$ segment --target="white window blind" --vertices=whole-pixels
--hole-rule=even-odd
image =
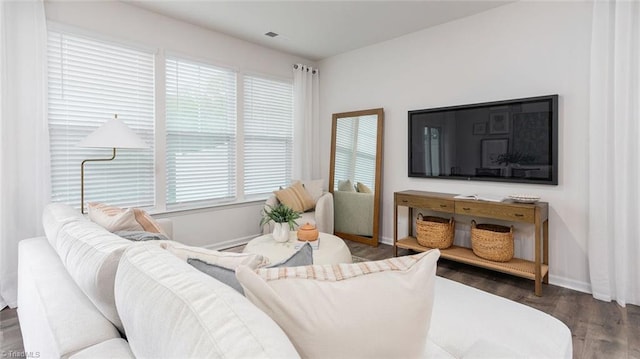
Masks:
[[[113,152],[108,149],[83,148],[76,146],[81,140],[100,126],[115,114],[149,145],[148,149],[140,150],[120,149],[115,160],[108,162],[88,163],[85,167],[85,202],[96,201],[125,207],[138,206],[154,206],[154,147],[154,61],[153,54],[65,33],[50,31],[48,38],[48,111],[50,134],[52,185],[52,201],[66,203],[80,208],[80,165],[83,159],[98,158],[109,158]]]
[[[293,119],[293,83],[279,81],[248,75],[244,77],[244,144],[244,193],[249,196],[270,193],[281,186],[287,185],[292,175]]]
[[[338,181],[351,179],[353,182],[355,167],[355,152],[356,130],[357,122],[355,118],[339,118],[336,123],[336,141],[334,173],[334,190],[338,190]]]
[[[372,189],[374,188],[375,178],[375,173],[377,142],[377,115],[359,116],[358,125],[357,154],[355,169],[355,181],[363,183]]]
[[[167,206],[204,201],[218,201],[231,200],[236,197],[236,75],[233,71],[208,65],[175,58],[166,58],[166,114],[167,146],[166,158],[167,178]]]
[[[334,190],[337,189],[338,181],[349,179],[354,183],[361,182],[370,188],[374,189],[375,175],[377,135],[377,115],[369,115],[359,117],[339,119],[337,122],[336,141],[335,176]]]

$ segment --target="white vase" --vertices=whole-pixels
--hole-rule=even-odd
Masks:
[[[287,242],[289,238],[289,224],[287,223],[275,223],[274,226],[273,233],[273,237],[276,242]]]

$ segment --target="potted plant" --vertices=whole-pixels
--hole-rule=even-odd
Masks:
[[[503,164],[506,166],[513,164],[526,164],[532,162],[535,158],[534,156],[526,154],[519,152],[515,152],[511,153],[504,153],[499,155],[495,161],[499,164]]]
[[[274,206],[266,205],[267,209],[263,209],[263,217],[260,224],[262,226],[273,221],[275,223],[273,233],[274,240],[278,242],[284,242],[288,241],[289,231],[294,229],[297,224],[295,220],[301,217],[300,213],[281,203]]]
[[[512,167],[518,167],[522,164],[527,164],[532,162],[536,158],[531,155],[518,152],[514,152],[512,153],[506,153],[500,154],[494,162],[505,166],[506,171],[505,176],[510,178],[512,175]]]

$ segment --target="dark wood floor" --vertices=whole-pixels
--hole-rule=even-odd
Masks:
[[[631,305],[624,308],[614,303],[607,303],[593,299],[591,295],[552,285],[543,285],[543,297],[534,296],[532,281],[515,277],[441,259],[438,264],[438,275],[515,301],[535,308],[554,316],[565,323],[571,330],[573,337],[573,346],[574,358],[640,358],[640,307]],[[23,351],[19,325],[15,309],[0,310],[0,357]],[[354,256],[371,260],[377,260],[392,257],[394,247],[382,244],[376,248],[353,242],[347,241],[349,248]],[[230,248],[229,251],[240,252],[244,246]],[[400,255],[408,254],[408,251],[401,250]]]
[[[0,311],[0,357],[5,358],[22,358],[21,354],[24,352],[21,333],[16,309],[4,308],[6,309]]]

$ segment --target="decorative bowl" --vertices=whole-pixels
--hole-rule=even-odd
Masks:
[[[297,232],[297,238],[301,241],[313,241],[317,240],[319,236],[319,232],[315,226],[309,223],[307,223],[301,226],[300,226]]]
[[[512,195],[509,195],[509,198],[516,202],[521,203],[527,203],[532,204],[530,203],[535,203],[540,200],[540,196],[525,194],[516,194]]]

